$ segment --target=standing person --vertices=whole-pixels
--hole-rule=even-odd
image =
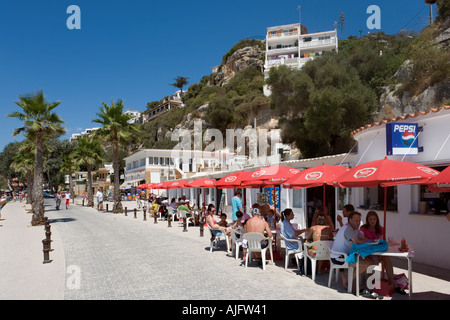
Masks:
[[[103,211],[103,194],[101,190],[101,188],[99,188],[96,194],[97,200],[97,211]]]
[[[361,222],[361,214],[355,211],[350,213],[348,217],[348,223],[341,228],[336,235],[332,248],[333,251],[344,253],[348,255],[352,248],[352,243],[362,244],[367,240],[364,235],[359,229]],[[365,272],[371,263],[371,259],[359,259],[359,273],[361,274]],[[343,255],[332,253],[330,255],[331,260],[335,264],[342,265],[346,263]],[[342,272],[342,283],[345,289],[347,289],[348,283],[348,276],[347,271]],[[353,273],[353,280],[357,279],[356,278],[356,272]]]
[[[355,211],[354,208],[354,206],[350,204],[344,205],[342,213],[343,217],[339,215],[336,218],[341,228],[348,222],[348,217],[350,214],[351,213]],[[346,219],[343,219],[344,218]]]
[[[238,211],[243,211],[242,204],[240,197],[240,193],[239,190],[236,190],[232,199],[232,222],[234,222],[238,220],[236,213]]]
[[[55,198],[56,200],[56,210],[59,210],[61,202],[61,193],[58,191],[56,194]]]
[[[139,193],[138,193],[136,198],[137,202],[137,209],[140,210],[142,206],[141,194]]]
[[[69,207],[70,199],[71,195],[70,192],[67,192],[66,195],[66,203],[65,201],[66,205],[66,209],[70,208]]]

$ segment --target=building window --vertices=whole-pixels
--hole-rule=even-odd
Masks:
[[[140,167],[141,167],[145,166],[145,160],[147,159],[144,158],[140,160]]]
[[[159,164],[159,160],[158,162],[159,158],[158,157],[154,157],[154,164],[157,165]]]
[[[298,208],[302,208],[303,206],[303,194],[302,189],[293,189],[293,193],[292,191],[293,197],[293,207]]]
[[[365,188],[364,195],[364,203],[363,208],[370,210],[384,210],[384,198],[385,188],[380,186],[376,188]],[[397,200],[397,186],[387,187],[387,192],[386,211],[398,211]]]
[[[149,164],[149,165],[153,165],[153,161],[154,163],[153,158],[154,157],[150,157],[148,158]]]
[[[419,209],[419,213],[426,214],[447,214],[450,210],[450,193],[435,193],[431,192],[426,185],[420,185],[420,196]],[[434,167],[433,169],[440,171],[444,170],[447,167]]]

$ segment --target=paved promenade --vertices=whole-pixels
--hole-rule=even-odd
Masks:
[[[123,202],[128,209],[128,215],[99,212],[92,208],[71,204],[69,209],[54,210],[54,202],[46,199],[46,213],[51,223],[52,251],[50,255],[51,263],[43,264],[42,241],[45,237],[45,226],[30,227],[31,215],[26,213],[22,203],[10,203],[3,207],[0,234],[0,299],[55,300],[105,300],[114,299],[135,300],[139,299],[162,300],[334,300],[369,300],[345,292],[340,284],[333,281],[331,289],[327,287],[328,273],[317,275],[315,283],[309,277],[297,275],[292,265],[284,271],[284,260],[277,260],[275,265],[268,264],[265,272],[258,264],[251,264],[246,270],[240,261],[226,254],[224,244],[220,249],[209,252],[209,233],[206,228],[202,238],[198,227],[189,227],[186,233],[176,220],[169,229],[165,220],[154,224],[153,218],[148,217],[144,222],[142,211],[138,211],[136,220],[133,213],[135,202]],[[450,299],[449,272],[413,263],[414,299]],[[407,273],[404,265],[395,268],[395,273]],[[408,299],[397,294],[383,300]]]

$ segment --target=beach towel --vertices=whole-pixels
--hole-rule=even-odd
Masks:
[[[356,262],[356,253],[357,253],[362,257],[364,258],[375,252],[382,252],[387,251],[388,247],[388,243],[384,240],[380,240],[377,244],[353,244],[350,252],[346,260],[349,264],[355,264]]]

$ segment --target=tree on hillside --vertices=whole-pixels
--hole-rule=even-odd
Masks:
[[[110,106],[103,102],[102,103],[103,106],[97,114],[98,118],[93,120],[93,122],[101,124],[103,127],[95,131],[95,136],[98,137],[106,143],[108,143],[112,146],[113,154],[114,184],[114,198],[113,213],[122,213],[123,209],[121,201],[120,188],[119,146],[123,146],[135,136],[137,136],[140,132],[137,126],[128,122],[132,117],[129,115],[123,113],[124,109],[123,101],[120,99],[116,102],[112,101]]]
[[[183,94],[183,87],[189,84],[188,79],[190,78],[180,76],[176,76],[178,77],[174,79],[175,81],[175,83],[171,84],[173,86],[181,90],[181,93],[180,95],[182,98]]]
[[[32,205],[33,215],[31,223],[34,226],[44,224],[44,210],[43,187],[44,144],[44,140],[49,137],[56,134],[63,134],[66,130],[60,125],[64,123],[59,116],[53,111],[61,102],[46,102],[43,90],[31,95],[19,96],[19,101],[15,102],[22,110],[22,112],[13,112],[7,116],[17,118],[23,122],[24,126],[14,130],[13,135],[16,136],[21,133],[32,134],[35,138],[36,151],[35,158],[34,182],[32,191],[33,201]]]
[[[73,153],[73,160],[74,158],[77,165],[82,165],[86,166],[87,170],[88,190],[87,189],[88,202],[88,206],[93,207],[94,205],[93,197],[92,176],[92,171],[95,165],[100,165],[103,159],[103,155],[104,151],[102,145],[102,141],[91,136],[82,136],[77,139],[77,145],[75,150]]]
[[[346,18],[343,12],[341,12],[339,17],[338,22],[337,24],[340,31],[340,35],[341,37],[340,36],[341,40],[343,36],[343,30],[344,32]]]

